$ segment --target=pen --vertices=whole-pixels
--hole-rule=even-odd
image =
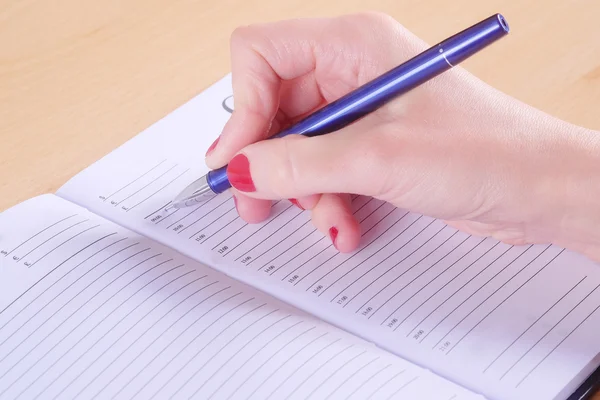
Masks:
[[[289,128],[271,137],[278,138],[293,134],[312,136],[327,134],[338,130],[378,109],[393,99],[450,69],[504,36],[509,32],[508,24],[502,15],[495,14],[431,47],[420,54],[356,89],[348,94],[318,110]],[[176,197],[168,208],[181,208],[199,203],[225,191],[231,187],[227,175],[227,165],[210,172],[192,183]]]

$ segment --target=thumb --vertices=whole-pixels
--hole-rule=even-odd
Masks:
[[[267,140],[252,144],[246,147],[231,160],[227,168],[228,179],[233,187],[251,197],[266,199],[296,198],[323,193],[350,193],[371,196],[377,196],[382,194],[392,172],[389,164],[391,153],[382,142],[373,136],[374,132],[360,132],[356,126],[327,135],[314,137],[306,137],[299,135],[292,135],[282,138]]]

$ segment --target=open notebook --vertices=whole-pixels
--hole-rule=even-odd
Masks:
[[[328,239],[313,228],[309,215],[284,200],[275,203],[271,219],[261,224],[247,224],[238,217],[228,192],[192,208],[163,211],[175,195],[190,182],[207,172],[202,162],[205,150],[220,132],[231,111],[231,84],[229,75],[69,181],[58,193],[33,198],[0,214],[0,399],[181,399],[427,399],[444,400],[499,399],[567,399],[600,364],[600,268],[583,257],[555,247],[543,245],[516,247],[461,233],[432,218],[417,215],[370,198],[355,197],[352,204],[363,231],[361,248],[350,254],[339,254]]]

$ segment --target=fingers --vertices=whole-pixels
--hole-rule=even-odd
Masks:
[[[343,253],[350,252],[356,249],[359,243],[361,235],[360,226],[358,222],[352,213],[350,199],[350,195],[324,194],[320,198],[318,203],[312,211],[312,219],[313,223],[318,230],[328,237],[331,242],[337,250]]]
[[[293,116],[306,113],[320,105],[323,101],[312,72],[315,66],[314,54],[310,43],[314,42],[316,25],[320,25],[325,21],[315,20],[302,24],[296,21],[290,21],[240,28],[235,31],[231,39],[232,81],[234,110],[216,144],[212,146],[206,157],[206,163],[211,168],[218,168],[226,164],[235,153],[248,144],[264,139],[273,131],[272,125],[279,109],[285,118],[289,112]],[[282,94],[292,100],[283,106],[280,101]]]
[[[296,198],[322,193],[353,193],[371,196],[380,196],[386,189],[386,184],[394,170],[394,150],[385,144],[386,138],[378,138],[375,127],[371,131],[363,123],[346,130],[318,137],[309,138],[294,134],[281,139],[274,139],[253,144],[247,147],[230,161],[227,170],[229,181],[233,187],[251,197],[267,199]]]

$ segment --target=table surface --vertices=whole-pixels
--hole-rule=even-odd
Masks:
[[[236,26],[297,17],[328,16],[371,10],[385,11],[428,42],[433,43],[495,12],[501,12],[511,25],[511,36],[461,65],[497,88],[558,117],[589,128],[600,129],[600,26],[598,19],[600,4],[597,0],[564,1],[560,0],[457,0],[450,2],[439,0],[285,0],[225,0],[210,2],[199,0],[0,0],[0,211],[35,195],[54,191],[75,174],[197,94],[229,71],[229,35]]]

